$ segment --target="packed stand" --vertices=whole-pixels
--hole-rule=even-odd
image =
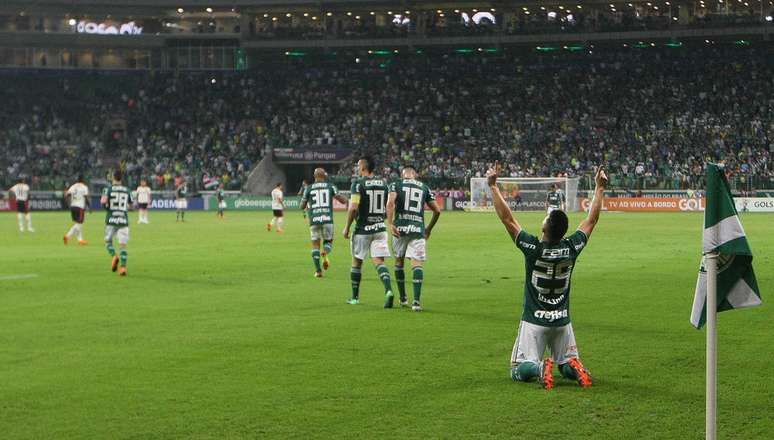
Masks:
[[[396,177],[401,164],[412,163],[437,188],[463,188],[471,176],[481,176],[495,159],[503,161],[512,177],[569,175],[587,177],[598,163],[606,163],[615,188],[700,188],[705,160],[724,161],[737,181],[749,181],[760,187],[771,187],[774,173],[771,157],[774,144],[774,62],[765,49],[716,47],[701,49],[667,49],[589,50],[579,53],[540,54],[536,53],[396,56],[388,59],[364,56],[360,62],[303,60],[263,66],[257,71],[227,74],[121,74],[72,72],[4,74],[7,87],[0,89],[5,104],[0,112],[0,182],[7,186],[19,173],[31,176],[33,189],[58,189],[80,171],[96,179],[117,165],[126,169],[132,181],[149,176],[155,189],[170,188],[175,175],[187,176],[194,189],[214,188],[222,181],[228,189],[241,189],[251,168],[272,148],[346,148],[379,156],[383,174]],[[336,178],[344,187],[352,173],[352,166],[342,166]]]

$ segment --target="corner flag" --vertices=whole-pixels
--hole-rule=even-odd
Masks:
[[[717,312],[740,308],[758,306],[761,302],[760,295],[752,265],[752,254],[736,210],[728,182],[722,168],[715,164],[708,163],[706,167],[706,206],[704,215],[703,254],[717,253]],[[696,287],[690,322],[698,329],[705,325],[708,279],[705,256],[702,261]]]

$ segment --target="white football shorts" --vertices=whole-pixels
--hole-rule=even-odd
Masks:
[[[106,225],[105,230],[105,242],[112,242],[115,236],[118,240],[118,243],[125,246],[128,242],[130,237],[129,232],[129,226],[120,227],[112,225]]]
[[[571,324],[559,327],[547,327],[534,324],[521,320],[517,338],[512,351],[511,366],[516,366],[524,362],[542,363],[545,350],[550,350],[552,359],[560,365],[568,362],[569,358],[579,356],[573,329]]]
[[[316,241],[320,240],[327,241],[332,241],[334,237],[334,225],[330,223],[329,224],[315,225],[310,225],[310,231],[311,241]]]
[[[418,261],[426,261],[426,241],[424,238],[408,237],[393,237],[393,250],[396,257],[407,258]]]
[[[372,258],[383,257],[389,257],[390,255],[387,232],[378,232],[380,233],[368,234],[357,234],[352,236],[351,243],[351,252],[353,257],[359,260],[365,260],[369,253]]]

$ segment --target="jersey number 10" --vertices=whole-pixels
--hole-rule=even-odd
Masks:
[[[369,198],[369,212],[373,214],[385,214],[385,192],[381,190],[367,190],[366,193]]]

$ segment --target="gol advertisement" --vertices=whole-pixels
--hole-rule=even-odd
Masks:
[[[644,212],[679,212],[704,211],[705,203],[703,198],[687,198],[673,197],[667,198],[645,197],[638,198],[630,197],[618,197],[616,198],[605,198],[602,210],[613,211]],[[591,201],[589,198],[581,198],[580,200],[583,211],[588,211]]]

